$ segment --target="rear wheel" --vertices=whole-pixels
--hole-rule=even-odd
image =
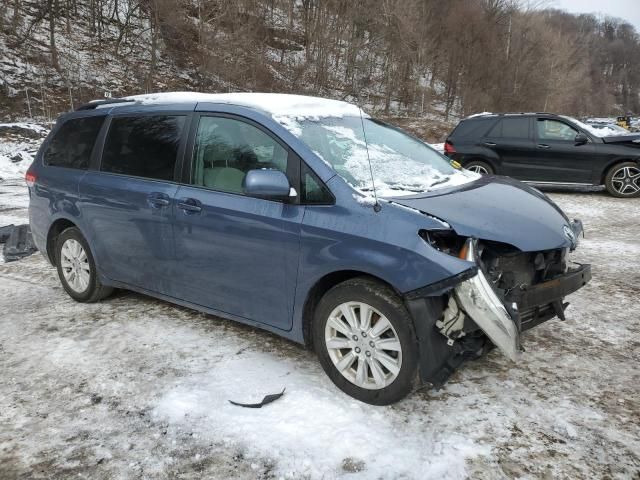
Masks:
[[[478,160],[472,160],[465,165],[464,168],[470,171],[484,175],[491,175],[495,173],[492,167],[488,163]]]
[[[337,387],[349,395],[363,402],[376,405],[387,405],[398,401],[411,392],[417,377],[418,355],[417,342],[410,316],[401,300],[389,287],[364,276],[341,283],[329,290],[320,301],[315,313],[313,336],[315,349],[324,370]]]
[[[615,197],[624,198],[635,197],[640,196],[640,166],[634,162],[623,162],[612,167],[607,174],[605,178],[605,185],[608,192]]]
[[[112,293],[112,288],[101,284],[97,274],[95,262],[88,245],[81,233],[76,227],[71,227],[64,230],[58,237],[56,243],[56,264],[59,277],[65,291],[75,300],[81,302],[96,302],[106,297]]]

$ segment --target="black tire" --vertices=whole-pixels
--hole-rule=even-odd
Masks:
[[[640,179],[636,178],[635,179],[627,178],[626,175],[629,172],[636,174],[640,173],[640,166],[635,162],[622,162],[610,168],[605,178],[605,186],[609,194],[615,197],[622,198],[634,198],[640,196]],[[633,191],[633,188],[637,188],[637,191]]]
[[[58,274],[61,283],[66,292],[75,300],[79,302],[86,303],[96,302],[105,298],[110,295],[113,291],[112,287],[102,285],[98,277],[95,262],[91,251],[88,244],[78,228],[74,227],[70,227],[61,232],[56,239],[55,250],[55,257]],[[89,279],[87,287],[82,291],[78,291],[69,284],[63,273],[62,258],[62,251],[63,245],[69,240],[74,240],[80,244],[86,254],[89,271]]]
[[[313,332],[314,348],[324,370],[336,386],[352,397],[371,405],[387,405],[397,402],[409,394],[417,383],[418,361],[418,346],[411,316],[397,294],[390,288],[372,279],[365,277],[357,277],[334,286],[322,297],[314,313]],[[365,303],[386,317],[393,328],[394,341],[399,341],[401,347],[400,360],[400,367],[396,377],[383,387],[374,389],[360,387],[347,378],[337,369],[332,360],[325,339],[325,329],[332,311],[346,302],[360,302]],[[375,376],[369,362],[373,359],[360,356],[354,363],[364,361],[366,375],[371,378]],[[381,317],[374,313],[372,317],[372,325],[376,325]],[[378,356],[379,349],[372,349],[373,357]],[[384,367],[385,376],[393,374]],[[371,336],[363,341],[367,342],[376,338]],[[353,373],[358,368],[354,366]],[[351,366],[344,370],[351,370]],[[388,352],[392,355],[396,352]]]
[[[496,174],[492,166],[486,162],[478,160],[472,160],[467,163],[464,166],[465,169],[475,171],[484,175],[491,175]],[[484,170],[482,171],[476,171],[478,170]]]

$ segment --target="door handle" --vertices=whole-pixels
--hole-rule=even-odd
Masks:
[[[191,198],[185,198],[180,200],[177,204],[177,208],[182,209],[185,215],[193,214],[201,212],[202,208],[201,206],[201,202],[195,199]]]
[[[484,145],[488,147],[493,147],[497,146],[497,144],[492,142],[484,142]]]
[[[549,145],[545,144],[539,144],[538,143],[537,148],[544,149],[549,149],[550,147]]]
[[[147,200],[149,205],[153,208],[160,208],[168,206],[170,203],[170,197],[165,194],[157,192],[153,192],[148,195]]]

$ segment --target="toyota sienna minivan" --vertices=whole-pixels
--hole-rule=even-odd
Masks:
[[[36,246],[56,268],[64,290],[79,303],[103,300],[116,288],[127,289],[265,329],[314,348],[327,375],[342,391],[364,402],[381,405],[397,402],[411,391],[419,379],[438,388],[464,360],[476,358],[494,346],[515,362],[521,358],[521,332],[554,317],[564,318],[567,296],[590,281],[590,265],[575,265],[569,260],[582,231],[581,221],[571,220],[544,194],[517,181],[466,171],[422,142],[363,113],[359,107],[343,102],[295,95],[163,93],[92,102],[60,117],[25,176],[30,192],[30,224]]]

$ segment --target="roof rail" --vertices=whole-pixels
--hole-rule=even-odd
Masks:
[[[76,107],[76,111],[91,110],[103,105],[116,104],[121,103],[132,102],[136,102],[133,99],[117,98],[114,99],[97,100],[82,105],[77,108]]]
[[[472,115],[471,117],[475,116],[496,116],[500,117],[504,116],[527,115],[542,115],[559,116],[555,113],[545,112],[502,112],[498,113],[484,112],[484,113]]]

